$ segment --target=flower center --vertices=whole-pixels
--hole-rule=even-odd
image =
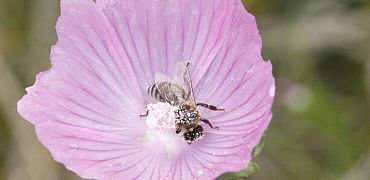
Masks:
[[[148,114],[146,121],[149,130],[148,134],[163,134],[174,133],[176,128],[175,120],[176,116],[175,112],[178,108],[167,103],[159,102],[155,104],[150,104],[147,106]]]
[[[159,102],[154,104],[148,104],[147,108],[148,112],[146,119],[146,124],[148,128],[147,133],[146,139],[152,142],[159,143],[163,144],[166,148],[168,159],[170,159],[173,155],[176,150],[177,145],[181,140],[181,135],[176,134],[176,115],[177,107],[173,106],[168,103]]]

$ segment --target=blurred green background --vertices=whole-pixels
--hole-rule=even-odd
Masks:
[[[249,179],[256,180],[370,180],[370,33],[370,1],[360,0],[244,0],[245,8],[256,16],[263,42],[263,57],[272,61],[277,85],[275,104],[273,108],[274,116],[266,135],[266,145],[261,155],[254,159],[261,167],[261,171]],[[66,169],[61,164],[55,163],[48,152],[37,140],[32,126],[21,118],[16,111],[16,101],[24,95],[24,88],[33,84],[37,73],[49,69],[50,65],[49,58],[50,48],[57,40],[54,27],[60,11],[59,0],[0,0],[0,180],[53,180],[80,179]]]

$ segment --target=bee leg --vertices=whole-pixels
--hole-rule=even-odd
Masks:
[[[190,61],[187,61],[185,66],[186,66],[187,69],[190,64]]]
[[[210,124],[209,120],[202,118],[201,121],[207,124],[213,129],[219,129],[219,127],[213,127],[211,123]]]
[[[226,110],[222,108],[218,108],[215,106],[203,103],[197,103],[197,106],[201,106],[215,111],[224,111]]]
[[[149,110],[147,110],[145,114],[140,114],[140,116],[139,114],[140,118],[148,116]]]
[[[181,131],[181,129],[176,129],[176,134],[179,134]]]

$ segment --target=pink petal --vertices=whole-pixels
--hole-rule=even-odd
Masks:
[[[189,61],[193,63],[191,68],[198,67],[193,71],[198,73],[192,78],[195,83],[202,77],[207,68],[218,52],[224,42],[231,25],[236,7],[241,3],[237,0],[204,0],[200,1],[188,0],[171,0],[167,1],[161,0],[139,0],[111,1],[100,0],[98,3],[108,17],[112,25],[115,29],[129,57],[129,59],[135,68],[137,74],[141,81],[141,86],[144,90],[149,84],[153,83],[153,78],[155,73],[163,73],[170,76],[174,71],[176,62],[181,61]]]
[[[134,73],[125,53],[107,19],[91,0],[61,0],[62,12],[57,24],[58,42],[53,48],[51,54],[52,67],[49,71],[38,74],[35,85],[27,89],[27,94],[18,103],[18,110],[23,117],[35,125],[39,139],[50,151],[55,159],[62,163],[82,177],[87,178],[111,179],[107,176],[117,176],[117,171],[120,176],[124,172],[138,176],[145,174],[140,167],[150,160],[139,161],[145,157],[155,157],[141,146],[141,142],[133,138],[145,136],[146,128],[144,121],[137,116],[146,108]],[[124,169],[131,169],[136,171],[128,171]]]
[[[142,95],[138,86],[137,79],[122,47],[112,27],[102,12],[98,10],[93,2],[86,0],[79,1],[69,0],[62,0],[61,4],[62,12],[57,24],[57,31],[59,40],[56,46],[53,47],[51,54],[51,59],[54,70],[64,72],[68,74],[76,76],[77,80],[89,80],[99,88],[104,87],[107,92],[111,97],[113,95],[120,100],[126,102],[128,107],[138,107],[138,104],[146,106],[140,102]]]
[[[155,158],[145,147],[136,140],[131,138],[125,138],[120,135],[114,135],[107,133],[84,128],[71,126],[58,123],[42,123],[36,125],[36,131],[40,140],[51,152],[55,160],[64,163],[67,168],[75,172],[80,176],[84,178],[105,179],[133,179],[129,177],[143,176],[150,177],[152,171],[151,169],[150,174],[143,172],[148,163],[152,166],[146,168],[152,168],[156,165],[150,163]]]
[[[53,48],[51,54],[52,68],[48,71],[38,75],[35,85],[27,89],[28,94],[18,103],[18,109],[22,116],[34,124],[41,123],[48,121],[58,121],[72,125],[86,127],[98,130],[122,131],[122,129],[131,129],[137,126],[132,123],[133,119],[138,119],[138,114],[140,114],[145,107],[137,82],[136,78],[115,35],[106,18],[96,7],[93,2],[86,0],[79,1],[67,0],[61,2],[62,9],[61,16],[58,21],[57,26],[57,31],[59,39],[58,43]]]
[[[213,111],[202,109],[203,117],[207,118],[214,126],[218,126],[220,130],[211,130],[207,125],[203,125],[210,134],[203,139],[194,143],[195,148],[192,150],[198,153],[197,157],[206,157],[206,161],[214,162],[213,166],[208,168],[214,170],[216,176],[225,171],[238,171],[246,167],[250,160],[253,149],[259,141],[264,131],[272,118],[271,111],[275,89],[271,63],[263,61],[261,53],[262,42],[256,24],[254,17],[246,12],[243,6],[239,3],[235,12],[233,21],[226,37],[227,38],[216,56],[211,62],[208,68],[195,88],[196,98],[198,102],[203,102],[215,105],[220,108],[225,108],[226,112]]]

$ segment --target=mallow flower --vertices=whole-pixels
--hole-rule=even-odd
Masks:
[[[238,171],[247,167],[251,159],[252,152],[272,118],[271,108],[275,92],[275,86],[271,63],[263,60],[261,55],[262,43],[254,17],[245,10],[240,0],[95,0],[61,0],[61,13],[56,26],[58,41],[52,48],[50,57],[52,66],[48,71],[38,74],[34,85],[26,89],[27,93],[18,103],[18,110],[22,117],[34,125],[39,140],[48,149],[55,160],[64,164],[66,168],[87,179],[119,180],[196,179],[204,180],[213,179],[226,172]],[[198,122],[203,128],[204,137],[189,144],[184,140],[183,133],[176,134],[176,107],[166,102],[157,102],[147,93],[147,88],[155,82],[156,73],[172,79],[178,62],[190,62],[188,68],[192,83],[195,102],[210,104],[226,110],[214,111],[198,106],[201,116],[209,120],[216,129],[203,122]],[[139,117],[148,110],[148,115]]]

